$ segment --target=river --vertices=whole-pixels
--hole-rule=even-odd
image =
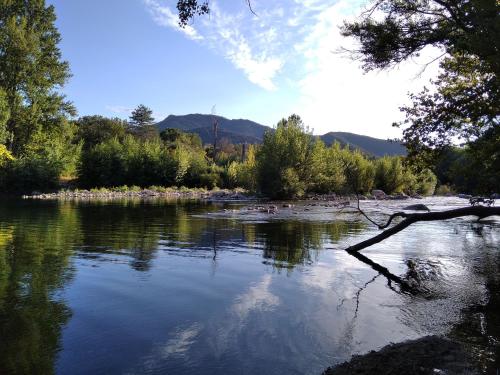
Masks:
[[[469,341],[490,367],[498,353],[499,310],[490,308],[492,295],[498,293],[500,218],[491,218],[477,224],[472,217],[440,222],[419,223],[362,253],[399,276],[417,278],[425,293],[408,294],[342,249],[376,234],[378,230],[351,209],[342,210],[305,201],[271,214],[248,210],[244,203],[173,201],[60,202],[1,199],[0,204],[0,373],[5,374],[271,374],[320,374],[327,367],[387,344],[439,333]],[[362,206],[376,221],[407,204],[425,203],[434,211],[464,205],[467,201],[456,198],[430,198],[416,202],[361,202]]]

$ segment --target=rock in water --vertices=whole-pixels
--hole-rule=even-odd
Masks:
[[[374,196],[376,200],[382,199],[386,199],[387,196],[384,191],[380,190],[373,190],[372,192],[372,196]]]
[[[413,204],[415,205],[410,205],[403,208],[403,210],[424,211],[426,211],[430,212],[430,210],[426,205],[422,204]]]

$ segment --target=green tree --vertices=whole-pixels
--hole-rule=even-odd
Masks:
[[[202,143],[201,139],[199,135],[195,133],[185,133],[178,129],[167,128],[160,133],[160,137],[163,142],[170,148],[176,148],[179,144],[183,144],[192,148],[200,150],[202,149]]]
[[[285,198],[299,196],[303,195],[308,189],[314,174],[314,149],[316,140],[308,129],[303,123],[299,116],[295,115],[291,115],[288,119],[284,119],[279,122],[275,130],[267,132],[264,136],[264,140],[257,157],[259,185],[263,193],[272,197]]]
[[[442,71],[438,78],[432,82],[435,86],[433,90],[425,89],[420,93],[410,95],[413,104],[401,108],[407,118],[398,126],[404,125],[403,136],[409,152],[408,156],[416,165],[423,166],[432,165],[445,149],[458,141],[470,145],[494,128],[499,126],[500,101],[499,89],[496,76],[483,67],[486,65],[474,56],[455,55],[446,59],[441,63]]]
[[[4,145],[8,141],[9,137],[9,133],[7,130],[7,123],[10,117],[10,109],[9,109],[5,91],[0,87],[0,145]]]
[[[343,151],[339,143],[334,142],[331,147],[327,148],[322,141],[318,141],[315,145],[313,155],[316,173],[312,176],[313,180],[313,186],[312,188],[315,192],[324,193],[332,192],[339,193],[343,192],[346,182],[344,167],[344,162]]]
[[[234,161],[229,164],[228,169],[228,173],[229,183],[230,187],[242,187],[248,190],[252,191],[256,191],[257,187],[257,170],[256,157],[255,146],[249,144],[246,154],[245,160],[241,162]]]
[[[499,5],[497,0],[429,0],[425,1],[417,0],[374,0],[369,10],[362,14],[361,20],[345,23],[342,31],[345,36],[354,37],[360,42],[360,47],[355,53],[363,61],[365,70],[382,69],[393,66],[419,53],[426,47],[431,45],[440,47],[451,56],[456,54],[474,56],[487,65],[487,69],[496,74],[500,71],[499,46],[500,40]]]
[[[386,156],[377,160],[376,163],[375,185],[380,189],[389,194],[403,192],[405,185],[405,180],[408,181],[408,175],[406,177],[401,158],[397,157],[390,157]]]
[[[158,131],[154,125],[153,111],[149,108],[142,104],[133,110],[129,119],[129,123],[131,126],[131,132],[136,136],[144,140],[150,140],[158,137]]]
[[[107,141],[113,138],[122,139],[125,137],[127,123],[121,119],[115,118],[108,118],[97,115],[95,116],[85,116],[78,119],[75,123],[77,128],[76,141],[82,141],[84,149],[89,149],[100,143]]]
[[[16,155],[23,154],[25,146],[29,144],[38,133],[49,133],[67,125],[65,121],[67,116],[76,114],[74,108],[58,91],[70,76],[68,63],[61,59],[61,53],[58,47],[61,37],[55,25],[56,16],[53,6],[46,6],[44,0],[2,0],[0,4],[0,88],[4,91],[10,114],[7,124],[7,131],[9,132],[8,147]]]
[[[375,181],[375,167],[373,162],[369,160],[358,150],[351,151],[348,147],[343,148],[341,154],[343,167],[343,171],[345,178],[345,185],[343,191],[352,192],[361,192],[363,193],[372,191]]]
[[[451,144],[458,139],[471,144],[499,125],[500,101],[498,78],[500,70],[500,3],[495,0],[408,0],[377,0],[369,10],[357,21],[344,23],[343,35],[356,38],[360,43],[360,48],[354,53],[363,61],[365,70],[388,68],[418,54],[427,46],[440,47],[447,56],[440,64],[441,74],[433,82],[434,90],[425,89],[422,93],[411,95],[413,105],[401,108],[407,117],[400,126],[404,127],[403,138],[408,147],[410,160],[420,168],[430,165]]]

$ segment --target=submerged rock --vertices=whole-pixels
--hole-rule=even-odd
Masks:
[[[422,204],[413,204],[415,205],[410,205],[403,208],[403,210],[407,210],[422,211],[426,211],[430,212],[430,210],[426,205]]]

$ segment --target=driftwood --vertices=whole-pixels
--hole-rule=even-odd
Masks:
[[[370,218],[366,213],[361,210],[358,198],[358,211],[369,221],[380,229],[386,229],[378,235],[349,247],[345,250],[351,255],[372,268],[387,279],[390,287],[392,282],[399,284],[402,289],[408,292],[416,291],[416,288],[400,277],[392,273],[386,268],[360,253],[361,250],[378,243],[403,230],[412,224],[423,221],[428,221],[445,220],[459,217],[472,216],[478,217],[478,220],[491,216],[500,215],[500,207],[478,206],[474,206],[438,212],[415,213],[397,212],[391,215],[385,224],[379,224]],[[405,219],[387,230],[394,219],[399,217]]]
[[[386,224],[380,225],[369,219],[373,223],[378,226],[379,229],[384,229],[388,227],[396,217],[404,218],[404,220],[392,227],[369,239],[354,245],[347,248],[346,251],[350,253],[357,252],[382,241],[403,230],[412,224],[422,221],[428,221],[445,220],[459,217],[470,216],[475,216],[479,219],[500,214],[500,207],[473,206],[467,207],[444,211],[437,212],[415,213],[398,212],[391,215]],[[364,216],[368,218],[366,214],[359,209],[359,201],[358,204],[358,208]]]

